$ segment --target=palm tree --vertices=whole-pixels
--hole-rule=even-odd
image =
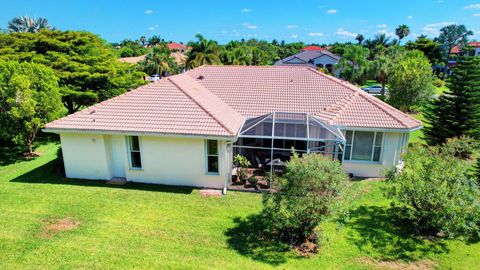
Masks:
[[[162,40],[159,35],[154,35],[148,39],[148,44],[149,46],[154,47],[162,42]]]
[[[358,34],[355,39],[358,41],[358,45],[362,45],[362,41],[363,42],[365,38],[364,35],[360,34]]]
[[[402,39],[406,37],[410,34],[410,30],[408,26],[406,25],[399,25],[395,30],[395,32],[398,37],[398,44],[400,44]]]
[[[349,82],[353,83],[355,79],[355,74],[358,69],[358,73],[362,73],[368,65],[368,61],[367,58],[369,54],[369,50],[368,49],[358,45],[349,44],[345,48],[343,55],[338,64],[339,67],[348,72],[351,68]]]
[[[220,57],[220,48],[216,41],[210,40],[205,39],[200,33],[195,36],[198,39],[197,42],[192,42],[189,44],[192,48],[188,54],[188,57],[186,63],[186,68],[188,69],[197,67],[202,65],[209,64],[221,64]]]
[[[160,44],[159,46],[155,46],[145,57],[145,60],[140,62],[139,65],[141,70],[150,75],[155,74],[163,75],[168,72],[174,70],[176,66],[175,61],[171,56],[168,47],[164,44]]]
[[[42,18],[40,17],[36,19],[28,16],[20,16],[12,19],[8,24],[8,28],[9,32],[25,32],[34,33],[38,32],[42,29],[52,29],[52,28],[49,24],[47,19],[46,18]]]
[[[145,36],[141,36],[140,39],[140,43],[141,41],[142,46],[144,46],[146,42],[147,41]]]
[[[375,36],[373,40],[373,44],[374,42],[375,46],[380,45],[386,47],[388,47],[390,44],[390,39],[385,33],[381,33],[376,35]]]

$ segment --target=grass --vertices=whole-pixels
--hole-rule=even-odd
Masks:
[[[352,183],[352,196],[356,197],[350,216],[342,222],[329,221],[321,225],[322,241],[319,253],[310,258],[301,258],[281,245],[259,241],[255,216],[261,208],[261,196],[257,194],[230,191],[226,197],[201,197],[197,189],[135,184],[128,184],[124,186],[110,186],[100,181],[88,181],[65,179],[61,177],[60,162],[57,157],[58,143],[50,142],[39,146],[36,151],[43,155],[31,161],[18,161],[12,158],[4,159],[0,165],[0,255],[0,269],[92,269],[131,268],[224,269],[373,269],[376,264],[388,260],[405,267],[418,260],[430,262],[441,269],[475,269],[480,263],[480,243],[469,244],[458,240],[444,240],[432,241],[415,238],[403,229],[396,226],[388,212],[389,201],[383,197],[382,189],[386,183],[380,181],[358,181]],[[46,227],[57,219],[69,219],[79,226],[68,231],[62,231],[50,237],[44,237]]]

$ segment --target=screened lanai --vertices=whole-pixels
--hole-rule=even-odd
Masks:
[[[277,169],[281,172],[282,167],[290,158],[293,151],[300,154],[305,153],[320,153],[341,161],[345,139],[342,133],[337,127],[330,125],[313,115],[306,113],[273,112],[268,114],[246,120],[239,134],[237,142],[234,145],[234,155],[239,154],[246,157],[251,163],[253,168],[264,168],[268,171],[272,172]]]

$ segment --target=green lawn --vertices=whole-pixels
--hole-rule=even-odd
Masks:
[[[319,253],[308,259],[297,257],[296,253],[283,250],[282,246],[266,243],[258,239],[258,228],[252,217],[261,209],[261,198],[259,194],[232,192],[222,197],[200,197],[197,189],[183,188],[173,188],[151,185],[108,186],[101,182],[67,180],[61,177],[57,156],[58,144],[48,142],[37,149],[43,156],[30,161],[16,161],[13,155],[3,157],[0,161],[0,269],[99,269],[120,268],[157,269],[161,268],[202,269],[373,269],[377,266],[391,265],[399,267],[405,267],[413,264],[427,267],[436,266],[441,269],[475,269],[480,263],[480,243],[466,244],[458,240],[429,241],[412,237],[404,230],[395,226],[388,212],[389,201],[382,196],[383,181],[365,181],[353,182],[352,196],[357,196],[349,218],[342,222],[327,222],[321,225],[322,243]],[[54,233],[45,228],[60,219],[67,219],[79,225],[71,230]]]

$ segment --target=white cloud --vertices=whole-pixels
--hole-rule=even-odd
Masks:
[[[146,9],[144,13],[147,14],[152,14],[153,12],[153,10],[147,9],[147,11]]]
[[[335,14],[339,11],[335,9],[330,9],[326,11],[326,13],[331,14]]]
[[[334,35],[337,35],[345,37],[356,37],[357,35],[356,33],[350,32],[342,28],[338,28],[336,32],[335,31]]]
[[[298,28],[298,25],[287,25],[286,27],[287,29],[291,29]]]
[[[226,30],[222,30],[221,33],[223,34],[227,34],[229,32]]]
[[[298,38],[298,34],[292,34],[291,37],[295,39]]]
[[[381,34],[385,34],[388,37],[394,37],[395,35],[396,34],[392,31],[387,30],[389,29],[381,29],[383,30],[379,30],[377,33]]]
[[[149,27],[148,30],[152,31],[155,30],[155,27],[151,26],[153,27]]]
[[[245,8],[241,10],[241,12],[246,13],[248,13],[252,11],[252,9],[246,8]]]
[[[437,36],[439,33],[440,29],[448,25],[454,24],[454,22],[439,22],[441,23],[437,23],[429,24],[425,25],[422,29],[424,34],[435,36]]]
[[[310,36],[322,36],[325,34],[321,32],[312,32],[307,34]]]
[[[473,14],[473,16],[478,17],[476,16],[480,16],[480,13],[475,13],[477,14]]]
[[[471,4],[466,6],[462,9],[480,9],[480,4]]]
[[[381,24],[377,25],[377,28],[387,28],[387,25],[385,24]]]
[[[247,22],[242,24],[245,28],[252,29],[257,29],[258,27],[257,25],[253,25]]]
[[[407,19],[413,19],[413,16],[409,15],[408,17],[407,15]]]

